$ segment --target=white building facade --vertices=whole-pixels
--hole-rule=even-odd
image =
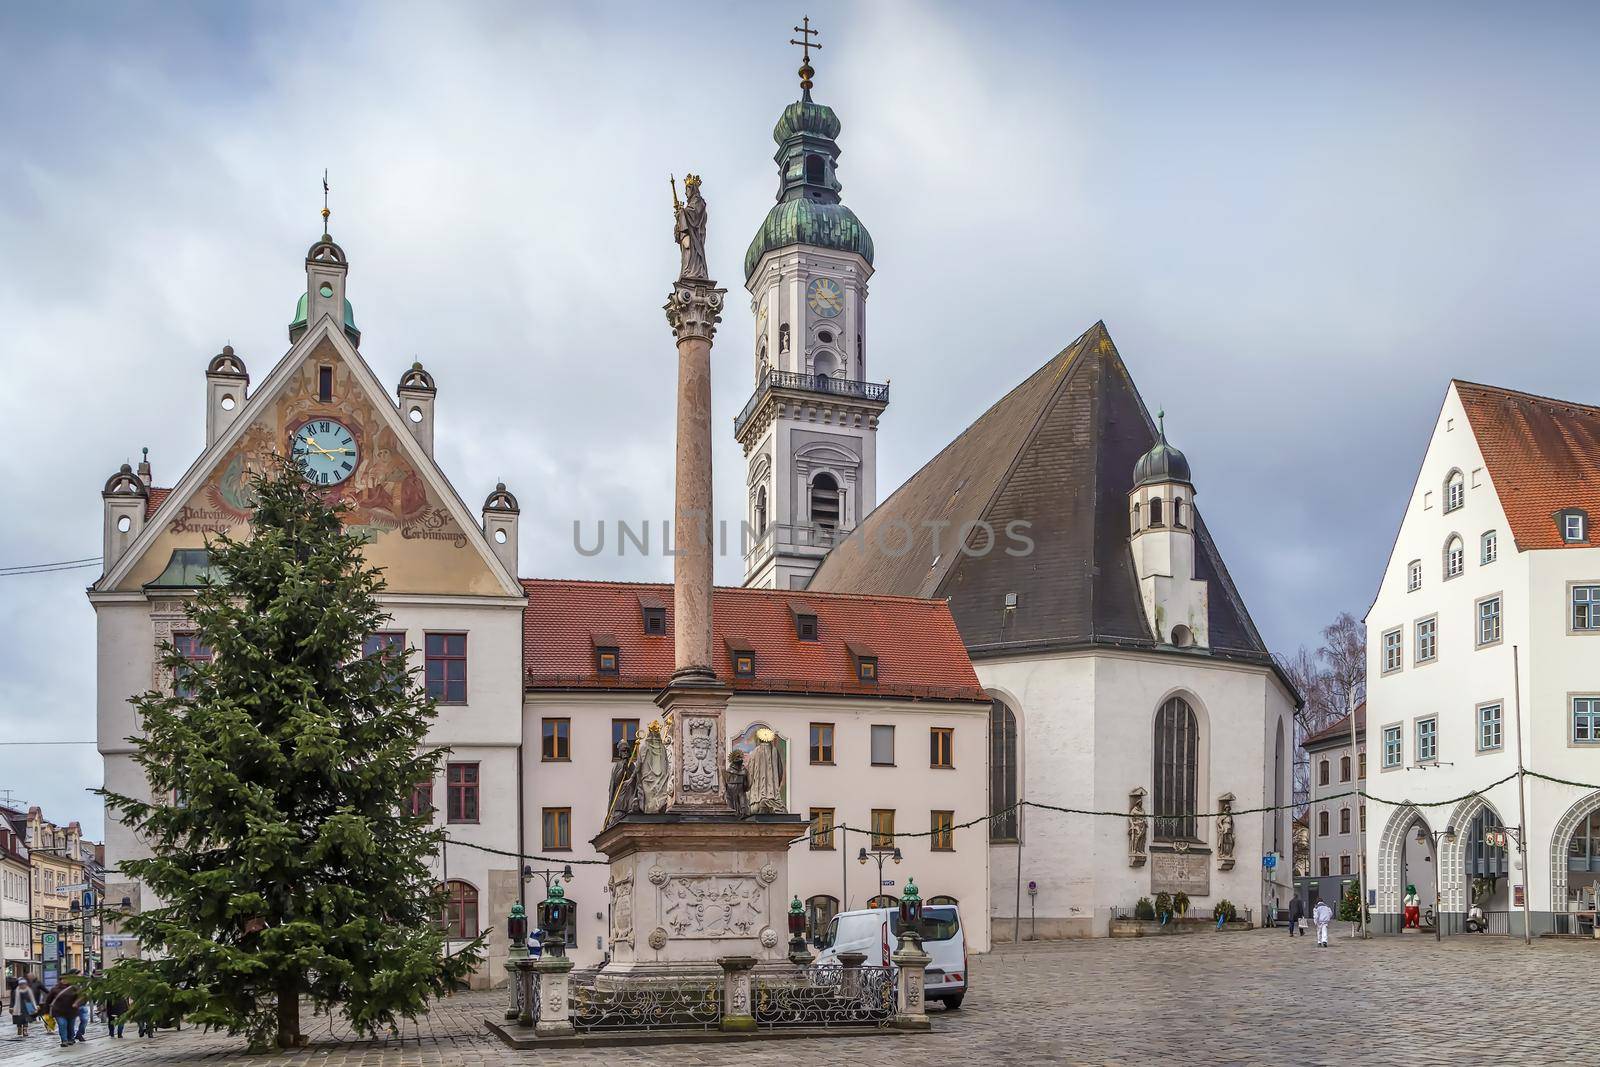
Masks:
[[[1368,711],[1366,733],[1372,793],[1367,844],[1378,930],[1399,928],[1406,886],[1415,886],[1423,908],[1434,906],[1448,932],[1457,929],[1473,900],[1515,932],[1522,929],[1521,896],[1525,892],[1534,932],[1572,930],[1579,901],[1591,902],[1600,871],[1600,546],[1590,522],[1600,511],[1600,408],[1454,380],[1447,391],[1368,620]],[[1527,776],[1518,786],[1518,762],[1529,771],[1586,787]],[[1527,870],[1517,854],[1518,829],[1526,839]],[[1465,801],[1437,803],[1471,793]]]
[[[36,974],[38,962],[33,953],[31,892],[31,864],[27,841],[25,816],[9,809],[0,809],[0,973],[8,978]]]

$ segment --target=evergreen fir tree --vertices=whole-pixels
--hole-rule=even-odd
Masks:
[[[248,1035],[252,1048],[301,1044],[300,999],[307,998],[317,1013],[339,1009],[358,1032],[369,1034],[425,1011],[429,999],[462,980],[479,961],[481,941],[450,957],[437,921],[442,900],[427,865],[444,841],[429,812],[410,813],[413,787],[433,779],[446,751],[421,749],[435,712],[432,702],[399,658],[362,655],[364,639],[388,621],[375,597],[383,588],[381,572],[363,561],[363,541],[289,459],[252,478],[254,505],[249,539],[218,536],[207,544],[215,580],[201,584],[189,608],[195,635],[215,658],[190,663],[168,643],[162,659],[176,681],[173,692],[150,691],[133,699],[142,731],[131,740],[154,801],[101,790],[111,808],[147,842],[152,857],[122,862],[121,874],[143,881],[148,906],[122,923],[138,939],[143,958],[119,961],[96,988],[133,999],[133,1016],[165,1022],[175,1017]]]

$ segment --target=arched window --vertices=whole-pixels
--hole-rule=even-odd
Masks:
[[[930,905],[958,906],[959,902],[957,898],[949,895],[941,894],[929,898],[926,903]]]
[[[1163,526],[1163,513],[1162,500],[1158,497],[1154,497],[1149,502],[1149,524],[1151,528]]]
[[[894,909],[898,907],[899,901],[897,897],[885,894],[881,894],[871,898],[867,903],[867,907],[871,909]]]
[[[1462,539],[1458,535],[1452,534],[1446,542],[1444,557],[1444,576],[1447,580],[1462,575],[1464,568],[1464,555]]]
[[[758,537],[764,536],[767,526],[767,491],[764,485],[758,487],[755,504],[754,514],[756,533]]]
[[[1281,718],[1277,723],[1274,765],[1274,784],[1273,788],[1274,804],[1280,810],[1273,812],[1273,852],[1281,855],[1281,829],[1284,815],[1283,811],[1285,779],[1284,770],[1285,740],[1284,724]]]
[[[1196,838],[1194,813],[1196,809],[1198,750],[1198,723],[1193,709],[1181,698],[1175,697],[1166,701],[1157,713],[1154,729],[1154,794],[1155,838],[1166,840],[1192,840]]]
[[[1016,714],[1003,700],[992,699],[989,723],[990,745],[990,772],[989,795],[991,818],[989,822],[991,841],[1010,842],[1018,840],[1019,814],[1015,807],[1018,800],[1018,732]]]
[[[1141,519],[1141,508],[1140,504],[1136,502],[1132,507],[1131,518],[1131,532],[1138,533],[1141,528],[1140,517]]]
[[[1184,624],[1178,624],[1172,629],[1171,642],[1174,646],[1181,648],[1187,648],[1195,646],[1195,640],[1191,628]]]
[[[1319,761],[1318,776],[1318,785],[1328,785],[1330,780],[1330,762],[1326,759]]]
[[[1176,528],[1185,528],[1185,516],[1184,503],[1182,497],[1175,497],[1173,503],[1173,526]]]
[[[829,378],[838,368],[839,364],[837,356],[833,352],[826,350],[818,350],[813,357],[813,369],[819,380]],[[821,387],[826,388],[826,383]]]
[[[439,919],[440,927],[448,938],[470,940],[479,937],[478,891],[471,884],[458,880],[449,880],[443,886],[444,899]]]
[[[825,163],[823,157],[814,154],[805,156],[805,172],[807,184],[822,184],[825,179]]]
[[[1448,512],[1456,510],[1464,505],[1465,484],[1462,472],[1458,470],[1452,470],[1446,478],[1444,492],[1444,511]]]
[[[830,922],[839,910],[839,900],[829,895],[815,895],[808,898],[805,905],[806,926],[805,935],[812,944],[820,944],[819,939],[826,937]]]
[[[1340,780],[1347,783],[1351,777],[1351,756],[1345,755],[1340,758]]]
[[[840,505],[838,484],[832,475],[823,473],[816,476],[811,485],[810,496],[810,507],[811,519],[814,524],[831,530],[837,527],[839,520]]]
[[[1328,836],[1330,831],[1330,819],[1329,812],[1325,810],[1318,813],[1318,836]]]

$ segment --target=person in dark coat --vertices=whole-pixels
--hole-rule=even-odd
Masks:
[[[1297,894],[1292,901],[1289,908],[1290,932],[1292,938],[1297,932],[1304,936],[1304,931],[1300,929],[1300,924],[1305,915],[1304,905],[1302,900]]]
[[[122,1038],[125,1025],[123,1017],[128,1012],[129,1002],[126,997],[107,997],[100,1002],[108,1029],[108,1037],[115,1038]]]
[[[79,1016],[81,993],[72,983],[71,978],[65,978],[55,989],[49,1003],[49,1012],[56,1019],[57,1031],[61,1039],[61,1046],[66,1047],[82,1039],[82,1035],[75,1033]]]

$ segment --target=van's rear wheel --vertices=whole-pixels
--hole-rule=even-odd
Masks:
[[[964,994],[956,994],[939,998],[945,1009],[949,1011],[957,1010],[960,1008],[964,998]]]

